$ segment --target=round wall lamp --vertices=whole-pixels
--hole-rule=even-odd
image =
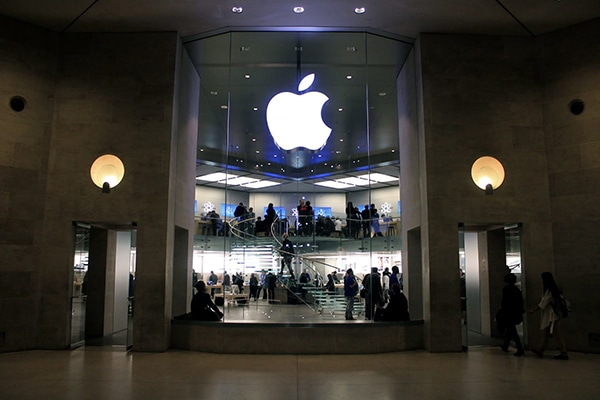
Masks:
[[[95,185],[102,189],[102,193],[110,193],[111,188],[117,186],[121,181],[123,179],[125,170],[122,162],[116,155],[106,154],[97,158],[93,163],[90,169],[90,176]]]
[[[501,163],[496,158],[489,156],[482,156],[473,163],[471,171],[471,176],[475,184],[480,188],[484,190],[486,194],[493,194],[493,191],[502,185],[505,175],[504,169]]]

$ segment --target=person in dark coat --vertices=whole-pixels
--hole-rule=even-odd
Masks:
[[[406,297],[402,292],[398,283],[394,283],[391,288],[391,293],[389,302],[385,308],[381,309],[380,318],[378,318],[382,321],[406,321],[410,320],[408,308],[408,301]]]
[[[206,284],[202,281],[198,281],[196,285],[197,293],[193,296],[191,304],[191,312],[193,320],[214,321],[219,321],[223,317],[223,313],[219,309],[214,303],[208,293],[206,293]]]
[[[366,275],[363,280],[363,285],[366,291],[365,298],[365,318],[368,320],[373,320],[375,315],[375,306],[381,302],[383,298],[382,286],[381,281],[381,276],[379,275],[377,267],[371,267],[371,273]]]
[[[516,325],[520,324],[523,320],[523,315],[525,311],[523,298],[520,289],[515,285],[517,280],[514,274],[510,273],[504,276],[505,287],[503,288],[502,295],[500,313],[504,330],[504,342],[500,347],[504,352],[508,352],[508,348],[512,339],[514,340],[517,351],[514,355],[518,357],[524,355],[524,350],[520,338],[516,329]]]

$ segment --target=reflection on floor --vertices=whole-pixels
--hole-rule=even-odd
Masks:
[[[550,355],[542,360],[528,354],[518,359],[494,347],[470,349],[468,353],[431,353],[420,351],[372,355],[320,355],[305,356],[283,355],[220,355],[180,351],[169,351],[165,353],[128,353],[109,347],[86,347],[71,351],[31,351],[0,354],[0,399],[56,399],[118,400],[191,399],[258,399],[262,400],[299,399],[305,400],[334,399],[346,400],[361,399],[486,399],[574,399],[583,400],[600,398],[600,355],[570,353],[570,361],[553,360]]]

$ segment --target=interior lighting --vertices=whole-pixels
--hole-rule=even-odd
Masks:
[[[293,8],[294,13],[299,14],[303,13],[305,11],[304,7],[298,6]]]
[[[123,179],[125,170],[122,161],[117,156],[110,154],[106,154],[97,158],[93,163],[90,169],[90,176],[94,184],[100,188],[101,188],[103,193],[110,193],[111,189],[119,184]]]
[[[354,9],[354,12],[357,14],[364,14],[366,12],[366,8],[364,7],[358,7]]]
[[[241,185],[241,186],[254,189],[258,189],[273,186],[280,185],[280,183],[269,181],[264,180],[260,180],[258,181]]]
[[[503,166],[496,158],[489,156],[484,156],[477,159],[473,164],[471,170],[471,175],[473,182],[487,194],[492,195],[493,191],[502,185],[505,177],[505,172]]]
[[[344,183],[336,181],[323,181],[325,182],[320,182],[314,183],[317,185],[329,188],[338,189],[343,189],[350,188],[354,185],[351,185]]]
[[[399,180],[399,178],[379,173],[370,173],[372,174],[367,174],[359,176],[359,178],[366,179],[370,181],[371,183],[375,183],[390,182]]]
[[[234,13],[239,14],[243,12],[243,8],[241,7],[232,7],[231,11]]]

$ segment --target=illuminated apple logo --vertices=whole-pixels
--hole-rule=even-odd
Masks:
[[[276,145],[284,150],[290,150],[301,147],[313,150],[318,150],[324,147],[332,130],[323,122],[321,113],[323,106],[329,99],[325,94],[315,91],[300,94],[296,94],[289,92],[282,92],[274,96],[267,105],[266,116],[268,127]],[[313,83],[316,74],[309,74],[298,84],[298,93],[306,91]]]

